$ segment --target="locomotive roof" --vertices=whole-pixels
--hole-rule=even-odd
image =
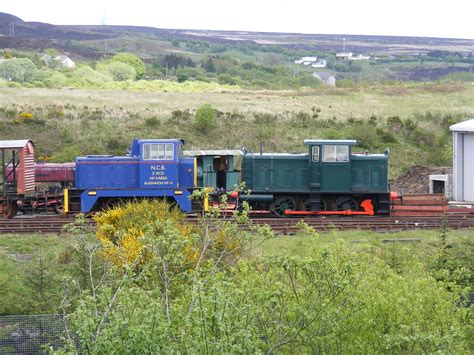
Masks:
[[[32,141],[28,139],[23,139],[25,140],[8,140],[0,141],[0,149],[15,149],[24,148],[30,141],[33,143]]]
[[[356,145],[358,141],[354,140],[334,140],[314,139],[304,139],[304,144],[312,145],[316,144],[333,145]]]
[[[183,140],[179,139],[137,139],[138,142],[143,143],[152,143],[169,142],[176,142],[180,141],[183,142]]]
[[[240,156],[244,153],[240,150],[187,150],[183,151],[183,156]]]

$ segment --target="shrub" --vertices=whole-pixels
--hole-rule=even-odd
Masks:
[[[93,296],[83,296],[75,312],[68,317],[75,336],[68,346],[73,352],[162,353],[340,353],[469,353],[470,310],[456,304],[459,289],[448,282],[437,281],[415,260],[407,258],[406,263],[398,272],[362,247],[355,253],[347,250],[345,243],[337,242],[326,248],[318,246],[318,236],[313,236],[313,246],[309,257],[283,256],[243,260],[229,267],[210,268],[207,273],[186,271],[190,259],[185,257],[187,244],[178,233],[170,234],[174,222],[165,225],[161,220],[156,223],[162,233],[170,237],[158,237],[156,246],[148,251],[157,253],[155,261],[113,287],[105,287]],[[152,275],[157,272],[167,273],[168,277],[156,284]],[[128,216],[114,215],[114,220],[126,220]],[[174,283],[179,283],[181,287],[168,287]],[[185,273],[190,277],[179,277]]]
[[[154,117],[149,117],[145,119],[144,124],[147,127],[151,128],[155,128],[159,127],[161,123],[159,119],[160,118]]]
[[[54,87],[59,87],[67,85],[68,81],[68,78],[62,73],[57,71],[53,71],[55,72],[50,73],[49,77],[46,77],[45,80],[48,85]]]
[[[221,84],[233,85],[237,85],[238,83],[238,79],[228,74],[220,74],[218,77],[218,82]]]
[[[50,160],[52,162],[59,162],[57,163],[64,162],[74,162],[76,158],[77,157],[81,155],[81,152],[76,147],[72,146],[67,146],[69,147],[66,147],[61,151],[53,154]]]
[[[109,82],[113,79],[108,75],[104,74],[97,71],[88,66],[83,66],[73,72],[72,76],[74,80],[73,82],[77,83],[81,86],[90,86],[88,85],[97,86],[101,86],[105,83]]]
[[[209,104],[204,104],[198,108],[195,115],[195,125],[198,130],[203,133],[207,133],[207,132],[215,127],[216,121],[216,110]]]
[[[0,63],[0,76],[7,80],[18,82],[28,82],[34,80],[37,72],[37,68],[31,60],[26,58],[19,58],[13,59],[6,60],[2,63]]]
[[[122,81],[131,80],[135,79],[136,75],[136,71],[131,65],[121,62],[113,61],[103,66],[102,70],[106,73],[111,77],[112,77],[114,81]]]
[[[142,60],[137,56],[131,53],[117,53],[112,59],[112,61],[117,62],[121,62],[130,66],[135,70],[135,79],[141,79],[145,75],[146,67]]]
[[[174,122],[175,123],[179,123],[184,121],[188,121],[191,117],[192,115],[189,109],[184,110],[176,109],[178,110],[173,110],[171,113],[171,117],[170,121]]]
[[[178,72],[177,75],[177,81],[180,83],[182,83],[188,80],[189,78],[189,77],[186,73],[182,72]]]

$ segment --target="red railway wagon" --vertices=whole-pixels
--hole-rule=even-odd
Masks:
[[[23,212],[34,212],[38,210],[44,211],[48,210],[59,211],[62,205],[62,195],[40,192],[37,191],[37,186],[35,176],[35,168],[34,143],[28,139],[23,140],[12,140],[0,141],[1,176],[0,187],[0,215],[9,218],[14,217],[19,209]]]
[[[36,182],[55,183],[61,183],[62,186],[72,185],[75,180],[75,163],[36,163],[35,168],[35,176]]]
[[[68,186],[73,184],[75,179],[75,163],[35,163],[35,179],[36,183],[59,183],[63,186]],[[8,182],[12,182],[14,178],[12,174],[8,174],[12,171],[12,166],[8,165],[6,169],[8,176]]]

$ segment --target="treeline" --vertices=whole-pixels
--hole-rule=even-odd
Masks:
[[[150,63],[145,64],[138,56],[130,53],[119,53],[110,58],[87,64],[80,64],[75,68],[63,68],[57,59],[58,55],[56,51],[49,51],[42,56],[34,55],[23,55],[16,53],[4,52],[5,59],[0,65],[0,76],[8,86],[55,87],[71,86],[76,87],[120,88],[153,89],[153,85],[144,83],[131,85],[135,81],[152,81],[161,80],[174,81],[181,83],[188,81],[241,87],[277,89],[308,87],[312,88],[320,86],[320,82],[312,76],[310,72],[301,73],[297,75],[286,65],[279,65],[275,58],[268,58],[272,65],[259,64],[248,61],[243,62],[228,56],[205,56],[197,61],[185,56],[170,54],[164,56]],[[129,85],[122,84],[118,86],[112,82],[128,82]]]

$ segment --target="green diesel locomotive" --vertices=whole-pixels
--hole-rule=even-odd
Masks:
[[[239,170],[234,167],[235,157],[243,153],[240,175],[240,180],[251,193],[241,195],[238,199],[248,201],[254,210],[268,210],[278,216],[289,215],[329,215],[333,214],[350,215],[364,214],[390,215],[390,193],[388,183],[388,149],[382,154],[357,153],[353,151],[357,142],[353,140],[327,140],[309,139],[304,141],[308,148],[308,153],[297,154],[285,153],[250,153],[246,151],[202,151],[198,154],[189,154],[198,157],[198,175],[201,179],[198,187],[209,187],[215,190],[228,191],[237,182]]]

